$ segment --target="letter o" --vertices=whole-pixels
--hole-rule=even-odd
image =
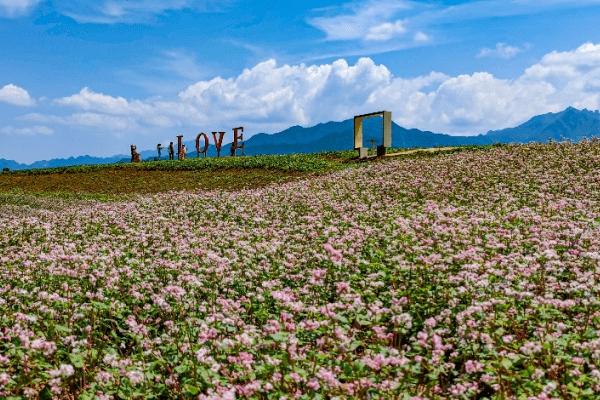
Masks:
[[[209,147],[209,138],[204,132],[200,133],[196,136],[195,144],[197,153],[197,157],[199,157],[200,153],[204,153],[205,158]],[[204,146],[201,150],[200,148],[200,142],[202,136],[204,139]]]

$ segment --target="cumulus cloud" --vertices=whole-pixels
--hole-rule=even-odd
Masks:
[[[9,104],[19,106],[31,106],[35,104],[35,100],[30,96],[27,90],[13,84],[8,84],[1,88],[0,89],[0,102],[8,103]]]
[[[128,99],[95,92],[87,87],[71,96],[56,101],[60,105],[72,107],[79,110],[64,123],[76,123],[81,125],[108,124],[120,130],[145,128],[172,129],[183,126],[194,126],[200,129],[217,129],[243,124],[252,132],[273,131],[297,124],[306,126],[331,120],[343,120],[360,113],[383,109],[392,110],[395,121],[404,126],[458,134],[473,134],[517,124],[536,114],[564,109],[568,106],[595,109],[600,108],[600,45],[588,43],[572,51],[549,53],[515,79],[500,79],[487,72],[450,76],[436,72],[408,79],[396,76],[384,65],[377,64],[369,58],[362,58],[352,65],[341,59],[330,64],[312,65],[279,65],[274,59],[262,62],[234,77],[225,79],[221,77],[200,81],[187,87],[174,99]],[[30,118],[39,123],[48,122],[41,119]]]
[[[38,4],[40,0],[0,0],[0,16],[11,18],[22,16],[28,13]]]
[[[111,113],[123,113],[128,111],[129,107],[129,103],[124,97],[114,97],[100,93],[94,92],[85,86],[79,93],[66,97],[55,100],[59,104],[78,107],[85,110],[92,109],[97,109]]]
[[[581,46],[576,51],[564,52],[554,51],[544,56],[540,62],[528,68],[520,80],[527,84],[534,82],[544,82],[556,89],[553,98],[559,104],[564,104],[568,99],[571,105],[580,108],[600,109],[600,44],[587,43]]]
[[[176,125],[174,118],[181,118],[185,114],[171,111],[171,105],[177,111],[177,103],[147,100],[128,100],[122,97],[114,97],[106,94],[95,92],[85,86],[80,92],[67,97],[56,99],[55,103],[89,112],[73,114],[70,119],[61,119],[61,123],[72,123],[87,126],[106,126],[121,130],[127,127],[134,128],[141,126],[136,121],[143,122],[143,125],[163,128]]]
[[[504,59],[509,59],[513,58],[526,49],[524,47],[512,46],[501,42],[496,44],[495,48],[482,48],[478,54],[478,58],[494,57]]]
[[[182,101],[199,109],[210,109],[212,114],[222,119],[232,114],[242,119],[259,121],[264,120],[286,124],[291,120],[305,124],[347,114],[351,110],[366,102],[374,87],[389,84],[392,78],[390,71],[384,65],[376,65],[370,58],[360,58],[355,65],[350,65],[344,60],[338,60],[330,64],[305,66],[304,64],[292,66],[286,65],[279,66],[275,60],[266,61],[242,72],[238,77],[228,79],[216,78],[209,81],[201,81],[182,91],[179,96]]]

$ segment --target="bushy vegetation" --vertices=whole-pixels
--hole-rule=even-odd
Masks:
[[[58,205],[50,198],[46,209],[12,206],[0,207],[0,397],[61,398],[369,398],[593,398],[600,390],[600,284],[600,142],[512,146],[424,157],[398,158],[261,188],[236,191],[185,192],[142,196],[125,202]]]
[[[187,171],[227,169],[260,169],[284,171],[317,172],[338,168],[341,161],[352,157],[352,152],[334,153],[297,154],[285,155],[266,155],[239,157],[225,157],[189,158],[185,160],[173,160],[147,161],[140,163],[132,163],[126,162],[111,164],[89,165],[16,171],[12,174],[25,174],[42,175],[52,173],[84,173],[109,169],[121,170],[152,171],[158,170],[171,171],[183,170]]]

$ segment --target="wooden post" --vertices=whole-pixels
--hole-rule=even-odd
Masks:
[[[178,158],[180,161],[182,156],[182,152],[183,140],[182,142],[183,135],[177,135],[178,142],[177,153]]]

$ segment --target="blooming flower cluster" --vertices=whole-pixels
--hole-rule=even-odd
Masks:
[[[111,399],[116,398],[333,398],[591,398],[600,391],[600,142],[591,141],[577,144],[506,146],[431,156],[419,156],[369,163],[315,178],[252,190],[232,192],[183,192],[143,196],[121,203],[75,202],[50,204],[46,207],[10,206],[0,207],[0,397]]]

